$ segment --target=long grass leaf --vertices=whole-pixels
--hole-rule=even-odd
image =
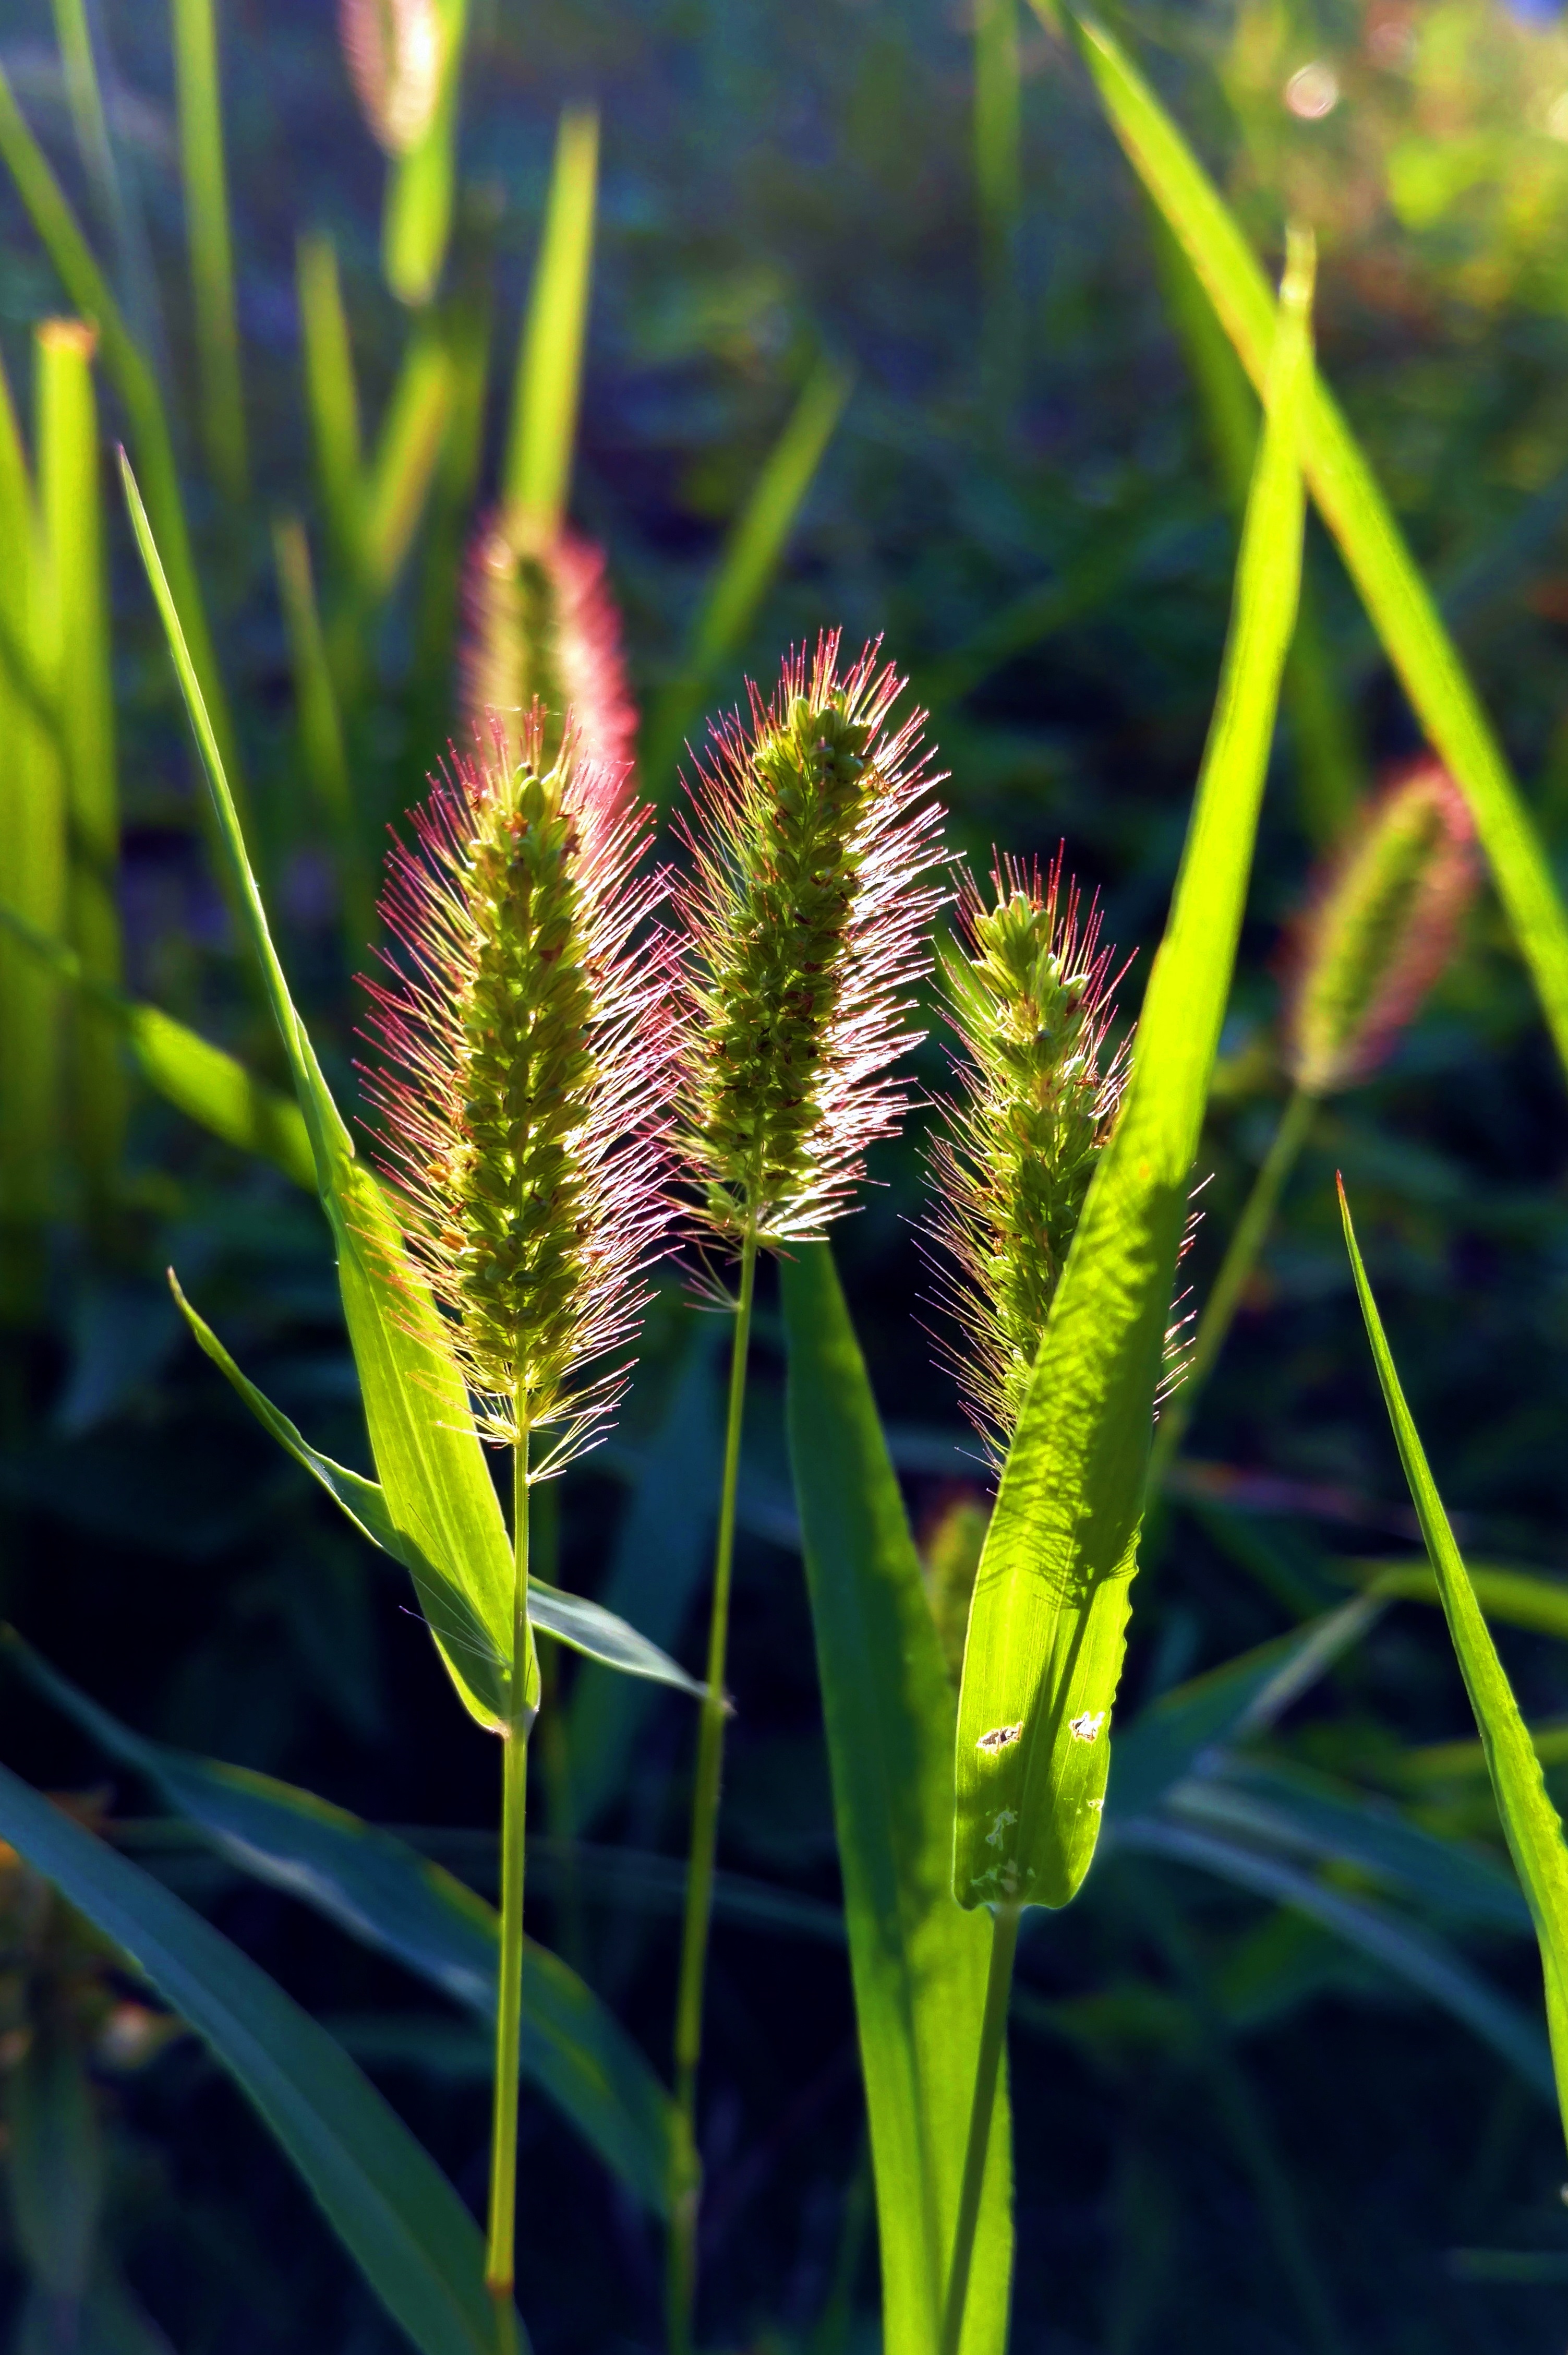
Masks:
[[[926,2355],[938,2347],[987,1983],[991,1925],[954,1907],[948,1891],[954,1698],[897,1482],[827,1245],[803,1245],[780,1263],[788,1359],[787,1418],[829,1753],[880,2233],[884,2343],[902,2355]],[[1008,2111],[1004,2085],[994,2114],[963,2348],[965,2355],[997,2355],[1006,2344],[1012,2250]]]
[[[1473,1562],[1467,1564],[1470,1583],[1486,1617],[1568,1641],[1568,1581],[1516,1568]],[[1346,1568],[1371,1578],[1370,1592],[1379,1596],[1413,1600],[1441,1606],[1443,1598],[1442,1585],[1429,1564],[1404,1560],[1394,1561],[1360,1561],[1347,1563]]]
[[[505,501],[543,538],[554,536],[565,516],[575,446],[591,286],[597,192],[599,118],[593,108],[567,107],[560,120],[546,215],[519,351],[503,486]]]
[[[445,2179],[340,2047],[245,1955],[164,1888],[0,1766],[0,1835],[141,1969],[234,2079],[306,2182],[323,2212],[390,2314],[425,2355],[493,2355],[496,2332],[493,2307],[483,2284],[483,2243],[477,2226]]]
[[[243,814],[246,801],[234,730],[197,575],[167,419],[152,367],[132,335],[45,155],[19,112],[8,79],[0,69],[0,153],[74,308],[97,329],[103,363],[123,404],[160,545],[166,553],[166,577],[236,803]]]
[[[296,280],[305,390],[319,494],[331,551],[346,580],[358,570],[364,491],[359,400],[347,318],[344,305],[335,247],[325,234],[310,233],[301,237],[296,251]]]
[[[1345,1236],[1372,1355],[1410,1493],[1439,1587],[1453,1644],[1486,1753],[1502,1828],[1534,1922],[1541,1953],[1560,2107],[1568,2134],[1568,1853],[1562,1825],[1545,1789],[1541,1768],[1463,1561],[1403,1391],[1361,1257],[1342,1184],[1339,1192]]]
[[[304,766],[336,858],[347,947],[357,958],[373,934],[373,895],[360,846],[344,726],[316,597],[308,542],[304,525],[296,516],[276,518],[273,528],[274,562],[290,654],[299,743]]]
[[[955,1892],[965,1906],[1006,1901],[1061,1905],[1073,1895],[1093,1856],[1107,1781],[1110,1715],[1120,1674],[1164,1337],[1193,1160],[1230,986],[1299,574],[1304,506],[1296,442],[1309,377],[1310,261],[1296,248],[1282,298],[1265,432],[1246,517],[1221,683],[1169,918],[1147,992],[1125,1111],[1092,1183],[1007,1463],[976,1580],[965,1647],[957,1742]]]
[[[247,495],[248,469],[228,183],[222,121],[215,0],[172,0],[173,37],[183,186],[203,435],[213,476],[230,499],[240,500]]]
[[[1328,389],[1315,381],[1304,421],[1302,455],[1308,484],[1414,711],[1469,803],[1497,886],[1563,1060],[1568,1066],[1568,921],[1538,835],[1518,793],[1494,733],[1381,488]],[[1236,222],[1177,128],[1107,27],[1084,12],[1074,16],[1081,48],[1113,127],[1147,189],[1188,255],[1253,382],[1261,387],[1268,365],[1273,316],[1263,272]]]
[[[443,1646],[443,1656],[463,1702],[481,1723],[495,1726],[504,1716],[488,1656],[510,1663],[512,1564],[498,1498],[480,1446],[466,1394],[443,1343],[437,1310],[406,1265],[398,1227],[373,1178],[356,1160],[353,1143],[330,1094],[277,957],[208,717],[135,483],[125,466],[126,493],[134,533],[152,584],[207,773],[235,888],[283,1044],[315,1156],[318,1187],[336,1249],[339,1282],[374,1460],[391,1518],[415,1553],[458,1588],[491,1638],[486,1659],[467,1661]]]
[[[360,562],[363,583],[373,598],[385,598],[395,586],[428,498],[439,459],[453,397],[452,366],[438,325],[417,333],[411,343],[390,398],[365,483]]]
[[[438,0],[443,51],[440,90],[427,125],[412,146],[395,158],[389,166],[383,213],[382,260],[387,284],[400,302],[416,308],[426,304],[435,293],[445,258],[453,218],[461,86],[468,13],[467,0]]]
[[[147,1778],[171,1810],[199,1828],[238,1868],[298,1897],[361,1942],[387,1953],[482,2019],[493,2019],[496,2002],[497,1923],[494,1907],[400,1840],[307,1792],[272,1777],[152,1742],[108,1713],[16,1636],[0,1638],[21,1672],[106,1752]],[[672,2105],[631,2040],[582,1981],[553,1955],[530,1941],[525,1957],[522,2063],[611,2169],[649,2206],[663,2213],[668,2186]]]

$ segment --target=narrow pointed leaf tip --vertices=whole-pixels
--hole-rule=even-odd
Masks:
[[[958,1092],[927,1157],[938,1197],[925,1231],[937,1251],[937,1305],[957,1323],[960,1337],[941,1352],[960,1387],[964,1406],[998,1466],[1017,1428],[1065,1259],[1098,1156],[1111,1135],[1124,1089],[1131,1041],[1110,1047],[1112,951],[1101,945],[1099,908],[1084,909],[1059,854],[1045,875],[1008,859],[994,867],[988,899],[966,874],[958,894],[959,939],[940,962],[950,1021],[960,1041]]]
[[[1568,1851],[1560,1820],[1546,1792],[1541,1762],[1506,1675],[1436,1487],[1417,1429],[1408,1408],[1356,1238],[1342,1177],[1336,1178],[1346,1244],[1379,1381],[1481,1741],[1505,1837],[1534,1923],[1542,1963],[1547,2013],[1560,2109],[1568,2134]]]
[[[922,712],[891,722],[903,683],[872,644],[842,673],[837,632],[820,637],[813,657],[792,652],[770,702],[749,686],[749,712],[714,729],[681,826],[692,868],[676,891],[688,944],[681,1045],[684,1127],[677,1142],[699,1194],[698,1220],[707,1235],[733,1240],[752,1225],[770,1243],[810,1239],[849,1207],[869,1143],[896,1130],[910,1100],[891,1068],[919,1039],[906,1025],[913,986],[929,967],[928,931],[943,894],[925,880],[939,852],[942,818]]]
[[[1308,1094],[1322,1095],[1364,1079],[1387,1057],[1456,950],[1462,916],[1480,879],[1473,819],[1444,765],[1427,755],[1404,767],[1363,810],[1348,841],[1318,879],[1288,946],[1285,1059],[1295,1082]]]
[[[387,978],[367,980],[370,1036],[381,1051],[367,1092],[385,1120],[380,1144],[414,1266],[443,1307],[450,1357],[479,1406],[480,1428],[502,1444],[540,1427],[555,1433],[535,1466],[543,1477],[592,1442],[624,1394],[627,1367],[585,1372],[632,1341],[648,1298],[647,1270],[664,1248],[669,1220],[667,1098],[674,968],[666,935],[649,923],[665,879],[636,871],[647,841],[646,813],[627,806],[621,775],[579,757],[571,738],[547,765],[537,706],[515,764],[497,738],[488,761],[456,760],[413,820],[413,843],[393,842],[383,900]]]
[[[1140,1529],[1156,1395],[1164,1368],[1171,1293],[1188,1214],[1189,1183],[1241,929],[1282,673],[1295,622],[1304,517],[1297,437],[1310,375],[1311,242],[1294,237],[1279,307],[1265,429],[1249,497],[1232,613],[1215,709],[1169,916],[1146,994],[1124,1107],[1089,1184],[1008,1455],[975,1587],[966,1638],[955,1753],[955,1895],[962,1905],[1066,1904],[1081,1884],[1097,1842]]]
[[[468,632],[464,666],[464,698],[470,728],[486,741],[499,726],[514,760],[520,752],[525,719],[537,700],[542,711],[542,759],[554,762],[569,729],[574,730],[581,759],[624,773],[632,766],[638,717],[626,683],[619,615],[607,585],[605,559],[598,547],[567,528],[541,533],[520,513],[497,515],[480,526],[469,556],[465,593]]]

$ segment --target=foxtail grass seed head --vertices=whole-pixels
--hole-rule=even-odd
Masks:
[[[938,1199],[926,1229],[939,1281],[936,1303],[957,1325],[958,1338],[943,1346],[943,1359],[958,1381],[965,1412],[999,1463],[1016,1430],[1058,1284],[1097,1158],[1114,1128],[1125,1081],[1131,1042],[1112,1046],[1112,952],[1100,944],[1098,910],[1083,910],[1076,885],[1063,878],[1061,854],[1044,875],[1008,859],[993,869],[988,893],[965,876],[957,904],[959,936],[940,964],[950,1016],[962,1048],[955,1062],[958,1089],[928,1155]]]
[[[892,725],[890,715],[903,683],[871,644],[841,673],[837,633],[787,658],[770,702],[750,687],[750,710],[714,730],[681,827],[692,867],[676,892],[687,935],[680,1150],[701,1192],[698,1216],[707,1235],[734,1241],[754,1221],[760,1239],[773,1244],[816,1236],[849,1205],[869,1143],[895,1130],[910,1101],[890,1068],[920,1037],[906,1027],[912,988],[929,966],[928,932],[942,896],[926,879],[938,852],[942,816],[919,711]]]
[[[463,666],[465,709],[470,725],[486,736],[498,724],[516,751],[524,719],[537,701],[543,716],[542,758],[555,761],[570,711],[581,758],[624,772],[634,758],[637,717],[624,675],[619,616],[607,585],[604,558],[597,547],[566,528],[542,537],[523,520],[497,513],[479,527],[469,555],[465,589],[467,635]]]
[[[1289,945],[1285,1057],[1293,1080],[1307,1094],[1324,1095],[1367,1078],[1388,1055],[1455,951],[1462,917],[1478,881],[1478,862],[1470,813],[1445,767],[1427,756],[1404,770],[1365,806],[1347,843],[1317,881]]]
[[[546,762],[537,711],[524,728],[520,758],[457,760],[414,817],[411,844],[393,840],[383,901],[389,979],[369,981],[370,1032],[381,1053],[367,1091],[384,1118],[383,1163],[400,1204],[412,1263],[449,1316],[453,1359],[476,1401],[481,1430],[501,1443],[549,1426],[556,1434],[536,1461],[542,1477],[590,1444],[624,1391],[626,1367],[588,1372],[634,1338],[649,1295],[645,1277],[669,1227],[667,1114],[674,969],[667,936],[648,926],[665,879],[635,873],[647,842],[646,813],[627,806],[624,776],[579,757],[570,730],[560,756]]]
[[[440,0],[339,0],[339,34],[350,78],[370,133],[388,155],[400,155],[416,144],[429,126],[438,103],[446,60],[447,38]]]

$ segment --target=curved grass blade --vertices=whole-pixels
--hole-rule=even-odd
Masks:
[[[955,1893],[961,1904],[1065,1904],[1075,1892],[1093,1857],[1107,1783],[1110,1714],[1120,1676],[1156,1398],[1190,1174],[1232,975],[1299,575],[1304,505],[1296,444],[1309,374],[1310,248],[1294,241],[1270,381],[1268,421],[1246,516],[1225,665],[1171,910],[1146,995],[1125,1109],[1091,1185],[1003,1475],[975,1587],[965,1647],[955,1756]]]
[[[1544,851],[1475,690],[1378,483],[1328,389],[1313,382],[1303,423],[1302,462],[1312,493],[1421,724],[1467,800],[1523,959],[1529,967],[1560,1056],[1568,1066],[1568,921]],[[1254,386],[1261,388],[1269,362],[1274,325],[1266,282],[1241,229],[1183,138],[1112,34],[1085,10],[1072,12],[1079,44],[1114,130],[1147,192],[1185,250]]]
[[[546,540],[554,537],[565,517],[578,425],[581,370],[590,296],[597,195],[599,117],[593,107],[567,107],[560,118],[546,215],[519,352],[503,487],[505,502]]]
[[[333,1233],[347,1325],[357,1367],[372,1455],[388,1510],[402,1540],[462,1597],[487,1636],[483,1657],[460,1655],[432,1631],[460,1698],[479,1722],[493,1729],[504,1721],[513,1634],[511,1553],[498,1502],[461,1382],[443,1342],[437,1310],[407,1267],[399,1230],[374,1179],[356,1160],[352,1140],[328,1090],[274,949],[218,744],[135,482],[122,458],[132,523],[159,609],[207,773],[236,891],[284,1048],[312,1146],[320,1197]]]
[[[385,599],[396,585],[425,506],[436,472],[453,394],[452,362],[438,324],[416,333],[411,342],[382,421],[374,455],[365,474],[361,516],[360,567],[363,585],[371,598]]]
[[[887,2346],[903,2355],[930,2355],[939,2345],[987,1985],[991,1925],[954,1907],[948,1891],[954,1698],[894,1472],[827,1244],[805,1244],[780,1263],[788,1360],[787,1418],[827,1738],[877,2196]],[[963,2355],[998,2355],[1006,2344],[1012,2252],[1009,2115],[1004,2083],[993,2113]]]
[[[1560,2106],[1568,2134],[1568,1853],[1560,1819],[1546,1792],[1541,1766],[1456,1544],[1401,1386],[1360,1254],[1341,1180],[1339,1198],[1345,1237],[1368,1336],[1404,1473],[1441,1594],[1453,1644],[1486,1753],[1501,1826],[1537,1930]]]
[[[494,2355],[495,2311],[483,2282],[484,2248],[480,2230],[445,2179],[340,2046],[246,1955],[164,1888],[0,1766],[0,1835],[133,1961],[235,2080],[305,2181],[327,2220],[389,2311],[423,2355]]]
[[[498,1920],[493,1906],[404,1842],[307,1792],[266,1775],[144,1740],[88,1698],[12,1633],[5,1634],[4,1648],[28,1678],[108,1753],[144,1775],[173,1811],[197,1828],[240,1869],[302,1900],[359,1941],[391,1955],[482,2019],[494,2021]],[[656,2213],[667,2212],[674,2105],[635,2045],[593,1992],[555,1955],[531,1943],[525,1949],[521,2062],[610,2169]]]

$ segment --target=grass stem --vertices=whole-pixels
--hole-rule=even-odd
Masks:
[[[689,2355],[696,2289],[699,2173],[696,2148],[696,2102],[720,1788],[725,1709],[724,1682],[741,1446],[758,1246],[753,1216],[744,1234],[733,1341],[707,1665],[707,1694],[700,1719],[692,1817],[690,1851],[675,2036],[678,2179],[674,2188],[667,2283],[667,2318],[671,2355]]]
[[[1022,1907],[1006,1904],[993,1911],[993,1937],[973,2096],[943,2318],[940,2355],[958,2355],[963,2338],[968,2288],[1006,2030]]]
[[[520,1414],[514,1451],[514,1638],[511,1718],[505,1735],[502,1839],[502,1887],[492,2147],[485,2279],[496,2308],[498,2355],[514,2355],[517,2339],[513,2303],[523,1925],[524,1863],[528,1742],[533,1714],[528,1669],[531,1641],[527,1614],[529,1544],[528,1431]]]

